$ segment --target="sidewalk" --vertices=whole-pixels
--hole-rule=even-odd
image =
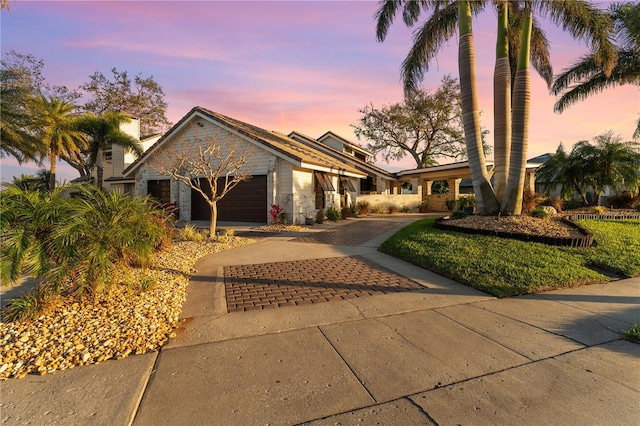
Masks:
[[[3,424],[214,425],[293,424],[347,425],[354,424],[637,424],[640,407],[640,345],[620,340],[624,331],[640,321],[640,278],[500,300],[376,251],[376,247],[404,223],[400,222],[376,236],[376,222],[372,219],[368,242],[344,239],[341,245],[322,243],[325,238],[339,238],[340,232],[311,239],[285,234],[202,259],[191,282],[177,335],[161,351],[35,377],[1,382],[1,420]],[[301,296],[294,291],[283,292],[282,301],[264,293],[241,296],[251,303],[271,303],[267,308],[227,313],[224,278],[226,272],[249,284],[276,279],[281,288],[306,290]],[[368,292],[366,279],[379,277],[375,295],[361,294],[345,300],[317,301],[302,305],[289,305],[291,297],[325,297],[354,288]],[[421,289],[398,287],[405,280],[421,285]],[[260,265],[255,273],[247,272],[248,265]],[[297,278],[286,266],[297,265]],[[353,267],[358,273],[349,275],[345,269]]]

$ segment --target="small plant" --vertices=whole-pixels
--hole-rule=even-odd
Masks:
[[[190,241],[201,242],[204,240],[204,236],[194,225],[188,224],[179,231],[179,239],[182,241]]]
[[[350,210],[348,207],[344,206],[345,207],[342,207],[340,211],[341,217],[343,219],[348,219],[346,218],[350,217]]]
[[[333,207],[328,207],[326,210],[326,215],[328,220],[333,222],[338,221],[341,219],[341,215],[339,211]]]
[[[408,206],[404,205],[402,207],[401,205],[400,212],[403,213],[408,213],[410,212],[410,208]]]
[[[156,281],[155,280],[152,276],[145,276],[139,283],[139,288],[144,291],[147,291],[151,289],[154,285]]]
[[[542,205],[550,206],[555,208],[557,212],[561,212],[563,207],[563,202],[562,198],[558,197],[548,197],[543,201]]]
[[[426,213],[428,210],[428,202],[429,201],[425,200],[419,205],[418,210],[421,213]]]
[[[282,208],[279,205],[275,204],[271,206],[271,208],[268,215],[270,216],[272,225],[280,225],[282,221],[282,214],[284,213]]]
[[[369,214],[371,210],[371,206],[369,202],[364,200],[362,201],[357,201],[356,206],[358,213],[365,216]]]
[[[352,217],[357,217],[359,213],[359,210],[356,204],[352,203],[349,205],[350,215]]]
[[[625,332],[625,339],[631,341],[631,342],[640,343],[640,324],[634,324],[629,331]]]
[[[476,205],[475,197],[473,196],[461,196],[456,202],[456,206],[458,210],[473,209]]]
[[[635,210],[640,212],[640,203],[639,203],[635,206]]]
[[[456,220],[463,219],[467,217],[467,215],[464,211],[460,210],[455,210],[450,216],[450,217],[452,220]]]
[[[10,300],[8,305],[3,310],[2,319],[7,322],[20,321],[34,319],[39,315],[41,307],[41,299],[34,290],[24,294],[18,298]]]
[[[322,224],[324,221],[325,213],[323,209],[319,209],[316,213],[316,221],[317,223]]]
[[[393,204],[389,204],[387,207],[387,210],[388,214],[396,214],[398,213],[398,209],[397,205]]]
[[[636,204],[640,203],[640,196],[633,197],[630,192],[626,191],[620,194],[616,195],[609,196],[607,199],[607,206],[617,209],[635,208]]]
[[[562,210],[571,210],[581,208],[584,204],[579,200],[574,199],[570,199],[563,202],[563,206]]]
[[[371,212],[375,214],[382,214],[384,211],[383,206],[379,205],[377,205],[372,207]]]
[[[522,213],[529,213],[538,207],[538,203],[542,196],[541,194],[532,191],[530,189],[523,191]]]
[[[593,212],[598,215],[604,215],[606,211],[605,207],[601,206],[596,206],[593,208]]]
[[[548,219],[549,215],[543,208],[539,207],[536,208],[530,211],[530,215],[533,217],[543,219]]]
[[[454,210],[456,203],[456,201],[452,199],[446,199],[445,202],[446,208],[449,210]]]

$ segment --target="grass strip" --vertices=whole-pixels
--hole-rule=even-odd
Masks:
[[[577,250],[548,246],[543,244],[512,240],[489,236],[473,235],[433,229],[434,218],[427,218],[413,223],[401,230],[382,244],[379,250],[498,297],[511,296],[606,281],[607,277],[588,268],[586,260]]]

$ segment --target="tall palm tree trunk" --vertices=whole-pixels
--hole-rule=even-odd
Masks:
[[[459,69],[462,103],[463,121],[467,151],[477,208],[480,214],[485,215],[496,214],[499,210],[499,205],[492,188],[487,170],[482,144],[476,84],[475,50],[472,33],[470,4],[465,0],[460,0],[459,5],[459,25],[460,29],[459,50]]]
[[[494,72],[494,159],[495,163],[494,176],[494,188],[498,203],[502,201],[507,185],[511,146],[511,73],[509,60],[508,20],[508,5],[506,1],[502,1],[498,6],[498,34],[496,46],[496,60]]]
[[[505,194],[502,201],[502,211],[507,214],[519,215],[522,211],[522,201],[526,170],[526,160],[528,145],[528,131],[530,107],[530,80],[529,63],[532,20],[532,13],[529,7],[523,22],[522,36],[514,87],[512,121],[512,142],[508,182]]]
[[[49,158],[51,170],[49,180],[49,190],[53,191],[55,189],[56,177],[56,167],[57,153],[54,149],[50,149],[49,154]]]
[[[104,173],[103,158],[104,154],[102,149],[98,148],[96,159],[97,184],[97,187],[101,189],[103,188],[103,177]]]

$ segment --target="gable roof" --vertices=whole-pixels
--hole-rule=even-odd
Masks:
[[[366,177],[360,170],[333,157],[310,147],[283,134],[273,131],[269,131],[198,106],[196,106],[177,123],[139,158],[122,172],[124,176],[128,175],[140,166],[149,156],[186,125],[189,120],[194,117],[200,117],[215,123],[224,128],[243,137],[248,140],[261,145],[266,149],[276,155],[299,166],[315,170],[360,177]]]
[[[345,138],[331,131],[327,131],[326,133],[316,139],[321,142],[328,137],[332,137],[338,140],[347,146],[351,148],[361,152],[369,156],[375,155],[361,146],[352,142]]]
[[[389,172],[352,155],[347,154],[308,136],[296,131],[293,131],[287,136],[308,145],[313,148],[318,149],[342,161],[345,161],[366,172],[370,172],[384,178],[391,179],[395,177]]]

